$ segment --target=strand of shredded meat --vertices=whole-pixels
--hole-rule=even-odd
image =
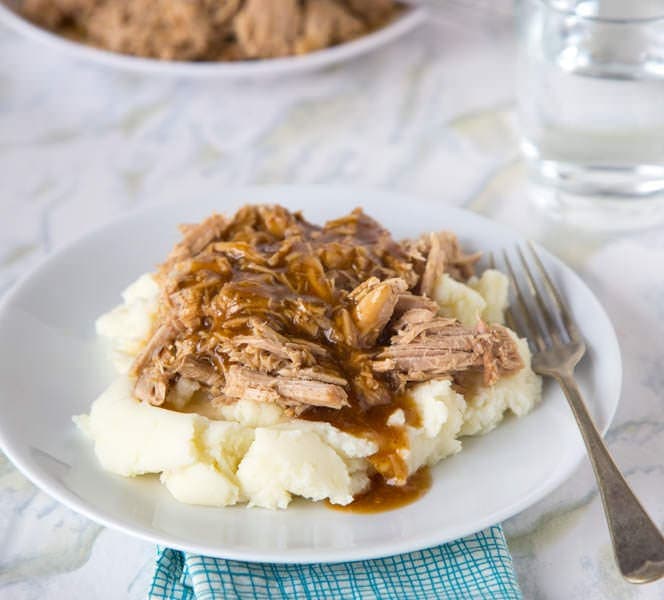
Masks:
[[[136,396],[157,406],[167,402],[172,389],[183,379],[212,403],[231,403],[242,397],[278,404],[292,414],[300,414],[314,407],[337,410],[346,407],[366,408],[390,403],[409,383],[466,372],[481,373],[487,385],[523,366],[514,341],[503,327],[483,325],[469,330],[456,321],[438,316],[437,305],[430,298],[434,281],[445,271],[461,281],[472,275],[478,255],[465,255],[452,233],[441,233],[399,243],[379,224],[359,210],[319,227],[279,206],[245,206],[230,219],[215,214],[199,224],[182,226],[183,236],[156,275],[161,291],[155,330],[132,366]]]

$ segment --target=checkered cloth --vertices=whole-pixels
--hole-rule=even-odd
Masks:
[[[401,600],[433,598],[451,600],[520,600],[521,596],[508,549],[501,527],[494,526],[476,534],[434,548],[386,558],[348,563],[300,565],[249,563],[194,555],[166,548],[158,548],[155,572],[149,594],[149,600],[264,600],[305,599],[309,600],[352,599],[392,599]]]

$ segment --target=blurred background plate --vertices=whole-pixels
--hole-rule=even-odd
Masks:
[[[338,64],[377,49],[408,33],[426,20],[427,12],[424,8],[410,8],[388,25],[353,41],[303,55],[281,58],[247,61],[204,62],[166,61],[130,56],[99,49],[72,41],[35,25],[8,8],[8,2],[0,0],[0,21],[22,34],[48,48],[68,54],[73,58],[90,61],[122,69],[152,74],[192,77],[213,77],[250,78],[302,73]]]

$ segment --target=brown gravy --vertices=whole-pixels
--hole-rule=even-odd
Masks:
[[[368,491],[356,497],[353,502],[345,506],[335,505],[327,502],[328,507],[340,511],[367,514],[393,510],[416,501],[430,489],[432,481],[429,467],[423,467],[409,477],[405,485],[401,486],[392,486],[387,484],[382,476],[378,474],[374,475],[371,480],[371,485]]]
[[[409,440],[405,426],[387,426],[387,420],[393,412],[399,409],[403,410],[405,418],[405,424],[416,428],[421,425],[419,414],[410,396],[406,394],[398,394],[390,404],[372,407],[365,411],[359,411],[355,406],[349,406],[338,410],[321,408],[311,408],[299,417],[305,420],[314,421],[324,421],[341,430],[353,435],[373,441],[378,445],[378,451],[367,459],[380,475],[377,479],[390,478],[394,477],[401,480],[406,480],[408,473],[408,468],[398,452],[409,448]]]

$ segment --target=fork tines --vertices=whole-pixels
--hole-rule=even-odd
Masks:
[[[542,351],[551,346],[557,346],[570,342],[581,343],[581,335],[567,307],[537,252],[534,243],[529,241],[528,246],[532,258],[530,263],[520,245],[515,248],[522,276],[519,276],[507,251],[503,250],[502,256],[516,301],[517,302],[506,310],[507,325],[532,342],[538,351]],[[492,267],[496,264],[492,253],[488,259]]]

